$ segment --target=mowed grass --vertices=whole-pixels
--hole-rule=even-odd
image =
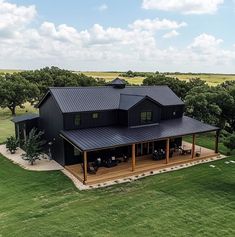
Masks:
[[[14,123],[12,122],[11,121],[12,118],[10,110],[6,109],[0,109],[0,144],[5,142],[7,137],[14,135],[15,131],[14,130]],[[26,103],[24,106],[26,107],[22,109],[17,107],[16,115],[21,115],[27,113],[37,113],[37,109],[34,108],[30,103]]]
[[[0,155],[0,165],[1,169],[0,176],[0,236],[30,236],[60,236],[105,237],[168,236],[212,236],[235,236],[235,163],[225,164],[225,161],[235,161],[234,157],[177,171],[149,177],[130,183],[89,191],[78,191],[69,180],[60,171],[48,172],[35,172],[27,171],[13,164],[5,158]],[[214,168],[210,167],[212,163]]]
[[[196,144],[199,146],[205,147],[214,150],[215,148],[215,133],[206,133],[204,134],[197,134],[196,137]],[[219,152],[226,155],[230,151],[223,145],[222,138],[220,138],[219,141]],[[186,136],[182,139],[188,142],[192,143],[192,136]],[[231,153],[231,155],[235,155],[235,151],[234,149]]]

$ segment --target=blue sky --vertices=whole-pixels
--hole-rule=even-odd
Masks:
[[[0,47],[4,50],[0,51],[0,68],[9,68],[32,69],[47,66],[56,65],[60,67],[76,70],[103,70],[107,71],[120,70],[156,71],[209,72],[235,73],[235,28],[233,24],[235,20],[235,1],[231,0],[131,0],[109,0],[105,1],[97,0],[88,0],[84,1],[78,0],[57,1],[35,0],[0,0]]]

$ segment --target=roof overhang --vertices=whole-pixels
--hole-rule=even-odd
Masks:
[[[39,117],[39,115],[37,114],[23,114],[25,115],[16,116],[11,119],[12,122],[17,123],[28,121],[36,119],[40,118]]]
[[[206,124],[194,119],[185,116],[179,119],[166,120],[157,125],[140,127],[133,128],[125,127],[104,127],[83,129],[77,130],[65,131],[61,131],[60,135],[74,145],[74,146],[83,151],[91,151],[123,146],[128,145],[158,140],[162,140],[167,138],[171,138],[194,134],[197,134],[215,131],[219,130],[219,128]]]

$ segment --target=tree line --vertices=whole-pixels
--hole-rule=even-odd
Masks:
[[[210,86],[204,81],[198,78],[193,78],[188,81],[180,80],[177,78],[168,77],[167,75],[157,72],[153,73],[141,73],[129,71],[124,74],[129,77],[142,76],[146,78],[143,81],[143,85],[167,85],[185,102],[185,114],[199,120],[219,127],[223,129],[223,133],[233,134],[234,140],[231,143],[235,145],[235,119],[235,81],[227,81],[215,86]],[[42,69],[31,71],[23,71],[11,74],[0,74],[0,107],[10,109],[12,114],[15,115],[17,106],[23,108],[24,104],[27,102],[34,104],[38,102],[50,87],[81,86],[97,86],[107,84],[104,79],[97,79],[85,75],[81,73],[75,73],[68,70],[59,69],[58,67],[46,67]]]
[[[16,115],[16,107],[18,106],[22,108],[26,102],[30,102],[31,104],[35,104],[45,94],[49,87],[54,87],[77,86],[93,86],[104,85],[105,81],[101,79],[96,79],[92,77],[89,77],[81,73],[75,73],[68,70],[59,69],[58,67],[46,67],[40,70],[28,71],[24,71],[11,74],[8,73],[0,75],[0,107],[7,108],[11,111],[12,115]]]

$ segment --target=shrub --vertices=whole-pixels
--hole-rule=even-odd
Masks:
[[[10,136],[12,137],[7,138],[6,145],[7,150],[10,151],[11,154],[14,154],[17,149],[19,143],[18,139],[14,138],[16,137]]]
[[[43,154],[42,147],[42,146],[44,143],[41,138],[43,134],[43,132],[39,131],[38,133],[36,129],[32,129],[30,132],[28,137],[24,145],[24,147],[25,153],[21,155],[24,160],[28,160],[31,165],[33,165],[36,160],[40,160],[40,156]]]

